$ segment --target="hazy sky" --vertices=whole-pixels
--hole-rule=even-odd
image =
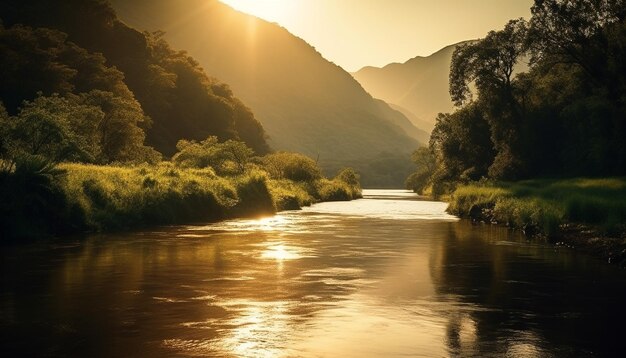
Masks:
[[[382,66],[391,62],[403,62],[418,55],[426,56],[445,46],[465,40],[483,37],[490,30],[502,28],[509,19],[522,17],[529,18],[532,0],[219,0],[239,10],[279,24],[308,42],[327,58],[349,71],[355,71],[366,65]]]

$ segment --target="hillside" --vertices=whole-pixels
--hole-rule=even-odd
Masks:
[[[453,108],[448,89],[450,63],[454,50],[461,43],[448,46],[427,57],[417,56],[403,63],[391,63],[381,68],[373,67],[365,67],[351,75],[370,93],[375,97],[385,100],[407,115],[416,126],[427,126],[428,131],[434,126],[436,115],[441,112],[451,112]]]
[[[144,34],[118,20],[114,11],[105,0],[66,0],[62,2],[52,2],[44,0],[11,0],[0,2],[0,21],[7,29],[0,38],[0,47],[5,55],[1,62],[5,64],[0,71],[3,80],[0,84],[0,100],[5,103],[10,113],[14,114],[23,100],[31,100],[41,91],[43,95],[59,94],[64,96],[84,93],[94,89],[108,91],[132,101],[137,100],[142,110],[151,120],[143,121],[147,143],[168,157],[176,151],[176,143],[181,139],[202,140],[213,134],[223,140],[230,139],[243,140],[259,154],[267,153],[269,149],[265,139],[265,132],[250,110],[235,96],[226,84],[206,75],[194,59],[183,52],[173,50],[158,34]]]
[[[150,31],[163,30],[166,38],[174,47],[186,49],[206,71],[230,84],[235,94],[249,105],[270,136],[270,143],[275,149],[297,151],[319,159],[320,164],[328,170],[333,170],[340,163],[377,156],[384,152],[403,154],[411,152],[419,145],[415,137],[423,138],[424,134],[413,128],[405,116],[369,95],[351,75],[338,66],[326,60],[311,46],[282,27],[239,12],[217,1],[190,0],[183,3],[173,0],[141,0],[133,1],[113,0],[113,5],[122,19],[132,26]]]

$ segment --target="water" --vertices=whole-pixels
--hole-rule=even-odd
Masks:
[[[202,226],[169,227],[143,232],[94,236],[88,238],[2,249],[2,275],[0,279],[0,340],[3,356],[99,356],[122,357],[144,356],[275,357],[417,357],[478,356],[543,357],[620,356],[625,319],[626,273],[581,254],[531,242],[501,227],[475,226],[445,214],[446,204],[417,200],[414,195],[401,191],[365,191],[365,199],[352,202],[327,203],[258,220],[237,220]]]

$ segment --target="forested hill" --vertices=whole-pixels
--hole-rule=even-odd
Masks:
[[[354,78],[370,93],[374,96],[382,99],[404,111],[417,126],[429,130],[433,128],[437,114],[451,112],[454,107],[448,91],[449,70],[453,52],[458,45],[463,43],[448,46],[426,57],[418,56],[403,63],[391,63],[381,68],[368,66],[361,69],[353,74]]]
[[[98,94],[101,104],[104,97],[125,102],[133,111],[147,115],[134,122],[146,131],[147,143],[166,155],[174,154],[178,140],[183,138],[201,140],[213,134],[222,139],[241,139],[261,155],[269,151],[264,130],[252,113],[232,92],[227,85],[207,76],[197,62],[183,52],[175,51],[158,34],[144,34],[122,23],[108,2],[100,0],[71,0],[57,1],[35,0],[8,0],[0,2],[0,16],[3,26],[0,30],[0,46],[2,53],[0,60],[0,98],[10,114],[15,114],[24,100],[32,100],[40,93],[46,97],[55,93],[65,97],[72,95],[80,96],[95,90],[102,91]],[[128,117],[128,113],[117,112],[116,118]],[[107,113],[106,105],[100,108]]]
[[[382,153],[408,153],[417,148],[416,131],[404,115],[375,100],[342,68],[326,60],[311,46],[279,26],[239,12],[215,0],[192,0],[183,2],[171,0],[141,0],[135,1],[113,0],[113,4],[122,19],[133,26],[150,31],[163,29],[165,38],[176,47],[187,49],[208,72],[229,83],[235,92],[250,106],[269,134],[272,146],[278,149],[298,151],[319,159],[320,163],[327,168],[339,161],[350,164],[355,160],[375,157]]]

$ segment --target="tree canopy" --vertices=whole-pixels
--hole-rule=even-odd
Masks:
[[[59,2],[40,0],[8,0],[0,3],[0,17],[4,27],[0,29],[0,49],[4,55],[0,59],[0,99],[10,114],[14,115],[24,100],[33,100],[40,91],[45,97],[57,93],[64,97],[70,94],[79,95],[95,90],[110,92],[127,104],[135,102],[144,119],[135,121],[145,133],[146,143],[168,156],[176,153],[176,143],[181,139],[202,140],[209,136],[216,136],[221,140],[243,140],[259,155],[269,152],[265,131],[249,109],[234,96],[228,85],[209,77],[193,58],[184,52],[171,49],[160,33],[140,33],[119,21],[109,3],[101,0],[70,0]],[[107,123],[115,118],[108,116]]]
[[[485,38],[459,47],[454,53],[450,73],[450,94],[457,107],[454,113],[440,115],[431,137],[429,150],[437,161],[428,177],[431,182],[450,182],[475,180],[483,178],[515,180],[533,177],[558,176],[605,176],[626,174],[626,58],[626,1],[619,0],[535,0],[530,21],[512,19],[502,30],[490,32]]]

